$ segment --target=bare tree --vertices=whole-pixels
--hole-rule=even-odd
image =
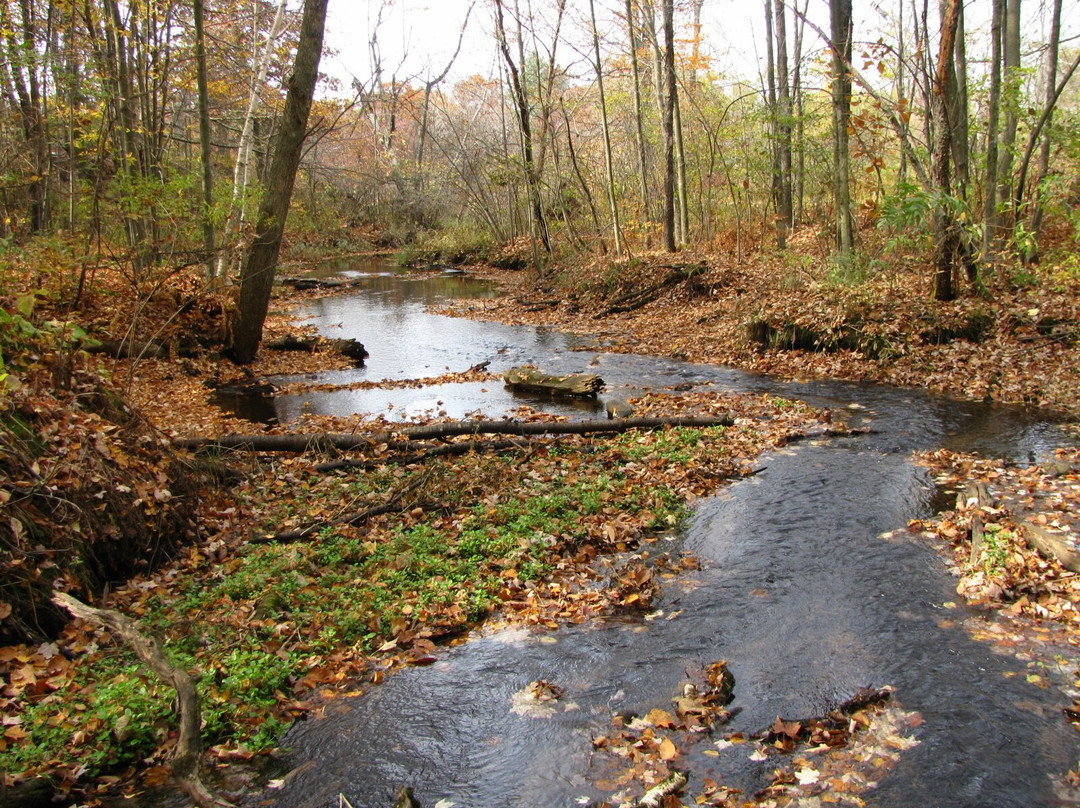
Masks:
[[[503,0],[494,0],[496,32],[499,48],[504,60],[514,102],[522,150],[522,166],[531,215],[530,230],[533,234],[533,257],[534,269],[539,273],[541,269],[539,256],[536,249],[536,240],[538,237],[546,253],[550,254],[552,250],[547,222],[540,194],[540,181],[535,159],[535,148],[529,103],[523,72],[525,68],[524,63],[518,64],[511,55],[505,25]]]

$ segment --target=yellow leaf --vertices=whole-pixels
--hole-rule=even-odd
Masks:
[[[669,761],[675,758],[679,754],[673,742],[669,738],[665,738],[661,743],[659,747],[659,752],[662,759],[666,761]]]

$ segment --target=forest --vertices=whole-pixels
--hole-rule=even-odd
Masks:
[[[1058,0],[891,0],[861,7],[850,0],[763,0],[751,8],[714,0],[462,0],[438,9],[402,0],[0,0],[0,806],[102,805],[174,792],[201,806],[305,804],[311,766],[290,759],[284,733],[336,714],[334,704],[426,671],[440,672],[473,632],[529,630],[553,645],[579,627],[637,620],[643,632],[676,619],[684,582],[718,575],[716,559],[676,544],[721,489],[765,481],[775,457],[867,443],[937,497],[858,541],[909,541],[936,559],[956,601],[938,597],[924,630],[957,631],[1012,661],[999,678],[1045,691],[1046,739],[1079,731],[1080,432],[1080,10]],[[738,725],[774,705],[740,702],[763,690],[748,662],[715,654],[652,686],[663,695],[636,714],[609,710],[589,731],[583,804],[617,806],[855,804],[905,768],[909,750],[935,737],[931,710],[886,675],[820,703],[780,703],[760,728]],[[422,369],[379,378],[376,324],[311,319],[320,301],[348,298],[382,275],[418,284],[466,276],[476,294],[422,298],[426,319],[400,343],[436,344]],[[318,795],[328,806],[499,804],[403,779],[358,785],[328,778]],[[565,410],[525,398],[494,413],[449,403],[456,389],[478,398],[542,373],[575,399]],[[1069,741],[1046,740],[1036,792],[1080,800],[1080,762]],[[577,708],[570,685],[537,675],[504,711],[536,721]],[[965,444],[955,423],[916,441],[889,406],[995,424]],[[444,356],[445,320],[518,330],[496,349],[486,331]],[[320,411],[317,394],[386,394],[382,412]],[[754,774],[730,784],[708,767],[753,747]],[[534,333],[571,341],[508,368]],[[677,363],[695,382],[663,381],[656,362]],[[717,367],[769,380],[724,386]],[[739,597],[764,604],[773,573]],[[877,389],[918,397],[873,408]],[[425,409],[406,407],[409,390],[431,390]],[[642,361],[639,380],[612,356]],[[828,612],[825,601],[786,612]],[[1006,790],[980,796],[1010,805]]]

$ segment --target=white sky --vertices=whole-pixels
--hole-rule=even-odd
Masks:
[[[434,76],[442,71],[453,54],[470,0],[393,0],[386,9],[377,35],[386,79],[396,70],[399,78]],[[764,39],[761,0],[706,0],[703,12],[703,33],[710,52],[719,57],[719,68],[756,74],[758,42]],[[366,82],[373,73],[368,45],[383,0],[330,0],[326,36],[327,45],[338,53],[325,56],[321,69],[348,84],[352,75]],[[459,79],[476,73],[494,75],[496,56],[491,0],[476,0],[461,50],[449,78]],[[583,25],[587,24],[588,4],[583,0],[570,0],[563,26],[564,43],[560,45],[559,61],[564,64],[578,59],[571,43],[580,42]],[[626,35],[622,22],[615,19],[615,11],[623,8],[623,0],[596,0],[598,25],[602,33],[621,45]],[[825,0],[811,0],[811,5],[826,9]]]
[[[367,83],[372,74],[369,44],[380,9],[385,6],[378,36],[385,80],[396,74],[399,80],[431,78],[442,71],[453,54],[471,0],[330,0],[325,43],[338,53],[325,55],[321,70],[341,80],[347,93],[353,76]],[[714,57],[713,67],[730,78],[740,76],[756,83],[764,53],[763,0],[705,0],[702,18],[705,52]],[[450,82],[477,73],[486,76],[495,75],[497,54],[493,35],[492,0],[476,0],[460,53],[449,76]],[[854,0],[855,40],[878,37],[888,26],[886,15],[896,15],[897,0]],[[575,41],[581,49],[588,16],[587,0],[568,0],[558,61],[564,65],[580,58],[572,49]],[[626,33],[615,12],[623,10],[625,0],[595,0],[600,33],[622,48]],[[965,4],[969,37],[984,46],[989,0],[968,0]],[[1026,5],[1025,38],[1044,41],[1039,2],[1030,2]],[[1063,41],[1080,28],[1080,3],[1065,2],[1063,18]],[[828,30],[828,0],[809,0],[809,18]],[[822,47],[819,39],[808,29],[803,53]],[[549,7],[547,0],[535,0],[536,9]],[[583,63],[578,70],[592,74]],[[524,9],[530,0],[518,0]]]

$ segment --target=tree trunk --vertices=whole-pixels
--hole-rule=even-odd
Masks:
[[[786,247],[787,237],[793,224],[792,151],[792,111],[788,64],[786,24],[786,13],[784,0],[775,0],[776,57],[778,100],[777,115],[777,147],[779,162],[779,191],[777,211],[777,244],[782,249]]]
[[[1053,5],[1050,37],[1048,43],[1046,65],[1046,87],[1045,108],[1052,110],[1056,102],[1056,89],[1058,69],[1062,0],[1054,0]],[[1049,171],[1051,147],[1051,120],[1049,115],[1041,143],[1035,187],[1032,195],[1030,231],[1037,238],[1041,229],[1043,214],[1042,185]],[[1031,254],[1025,257],[1030,261],[1038,261],[1037,245],[1033,245]]]
[[[837,245],[840,263],[846,267],[851,261],[854,248],[854,227],[851,209],[849,130],[851,98],[851,80],[849,71],[852,55],[852,36],[853,32],[851,0],[830,0],[832,52],[832,95],[834,139],[833,148],[834,197]]]
[[[998,202],[1006,206],[1003,223],[999,212],[998,242],[1002,237],[1001,225],[1008,231],[1016,224],[1017,211],[1012,207],[1014,185],[1012,176],[1015,160],[1016,139],[1020,109],[1022,81],[1020,45],[1021,0],[1007,0],[1003,31],[1003,84],[1004,120],[1000,136],[998,178]]]
[[[932,86],[932,106],[934,117],[933,177],[936,191],[940,199],[934,211],[935,265],[935,299],[946,302],[955,298],[954,277],[960,253],[960,241],[955,212],[949,202],[952,193],[951,170],[953,125],[949,118],[953,103],[949,90],[954,84],[948,78],[954,67],[955,41],[959,18],[961,0],[944,0],[942,7],[942,20],[938,59]]]
[[[517,64],[511,55],[506,35],[502,0],[495,0],[496,24],[496,34],[499,48],[504,60],[511,85],[522,148],[523,173],[531,214],[532,231],[538,236],[546,253],[550,254],[552,250],[547,223],[540,195],[539,180],[534,155],[534,140],[528,99],[522,73],[525,66]],[[534,247],[534,267],[539,275],[541,267]]]
[[[638,161],[639,189],[642,221],[650,221],[646,143],[644,128],[644,117],[640,83],[640,71],[638,57],[638,44],[634,26],[634,14],[631,0],[626,0],[625,4],[630,48],[631,71],[633,86],[637,157]]]
[[[674,0],[663,0],[664,60],[664,70],[666,89],[662,119],[665,157],[663,235],[665,248],[669,253],[677,250],[675,231],[675,171],[674,116],[676,88],[675,83]]]
[[[230,355],[238,364],[247,364],[254,360],[260,343],[282,239],[304,140],[320,62],[328,0],[305,0],[300,36],[293,71],[288,81],[288,88],[266,190],[260,208],[252,244],[247,253],[242,272],[238,318],[234,322]]]
[[[596,24],[594,0],[589,0],[590,14],[591,19],[596,72],[600,105],[605,162],[607,191],[612,219],[614,247],[615,255],[620,257],[623,253],[623,245],[615,183],[611,139],[609,130],[606,98],[604,89],[602,64],[599,41],[599,35]]]
[[[595,420],[572,422],[533,422],[477,420],[448,422],[415,427],[408,427],[371,434],[346,433],[231,435],[218,438],[177,438],[172,442],[176,447],[191,450],[207,448],[235,449],[262,452],[280,452],[299,453],[332,448],[344,451],[372,447],[402,439],[413,440],[428,440],[483,434],[520,435],[619,433],[639,429],[656,429],[664,427],[679,427],[700,428],[732,425],[734,421],[731,415],[717,416],[651,417]]]
[[[998,207],[999,133],[1001,90],[1002,37],[1007,0],[992,0],[991,49],[987,127],[985,195],[983,210],[983,238],[982,251],[984,264],[993,267],[996,262],[996,252],[998,248],[998,231],[999,221]]]
[[[214,261],[215,236],[213,220],[213,175],[211,141],[211,127],[206,58],[204,19],[204,0],[193,0],[193,9],[195,36],[195,49],[199,118],[199,127],[204,209],[203,214],[203,238],[206,255],[206,269],[208,278],[214,277]]]

